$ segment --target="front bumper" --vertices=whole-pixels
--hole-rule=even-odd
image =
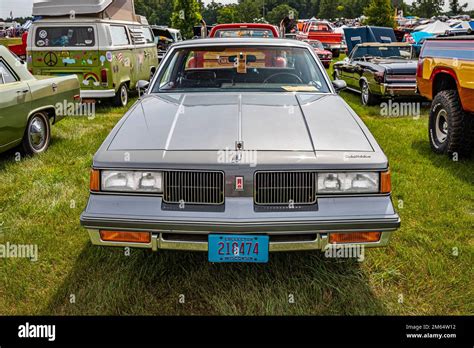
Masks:
[[[107,98],[114,98],[116,93],[114,89],[110,89],[108,90],[81,90],[80,93],[80,97],[83,99]]]
[[[397,83],[398,84],[390,83],[385,83],[380,85],[380,94],[383,96],[397,97],[398,96],[418,96],[416,83],[407,83],[403,84]]]
[[[382,232],[382,238],[376,243],[359,243],[367,247],[378,247],[387,245],[391,235],[400,225],[400,220],[393,208],[390,196],[319,198],[317,210],[303,211],[275,211],[263,212],[254,210],[253,198],[226,198],[225,210],[221,211],[184,211],[163,209],[161,197],[138,196],[102,195],[92,194],[85,211],[81,216],[81,225],[88,229],[92,244],[108,246],[147,248],[155,251],[161,249],[207,251],[207,235],[214,233],[253,234],[264,234],[270,236],[270,251],[324,250],[328,242],[329,234],[333,232],[366,232],[373,231]],[[152,232],[152,241],[146,244],[102,241],[99,230],[144,231]]]

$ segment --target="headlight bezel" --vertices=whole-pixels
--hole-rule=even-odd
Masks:
[[[163,171],[159,170],[139,170],[131,169],[133,170],[119,169],[102,169],[100,172],[100,192],[106,193],[125,194],[142,194],[163,195]],[[127,181],[124,185],[113,186],[111,185],[107,186],[107,180],[113,180],[114,175],[116,180],[119,180],[118,176],[122,176],[120,179]],[[153,186],[143,187],[143,180],[153,178],[155,182]]]
[[[339,171],[318,171],[316,181],[316,192],[317,196],[333,196],[331,195],[340,196],[365,195],[370,195],[381,194],[381,172],[377,171]],[[353,184],[353,180],[365,176],[369,179],[374,182],[370,189],[358,189],[348,185],[348,180]],[[331,175],[338,180],[341,187],[340,189],[325,189],[321,188],[322,180],[329,178]]]

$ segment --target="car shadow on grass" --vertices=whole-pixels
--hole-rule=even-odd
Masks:
[[[430,147],[429,140],[419,140],[412,143],[412,148],[425,158],[429,159],[434,167],[441,169],[448,172],[453,176],[469,184],[474,184],[472,172],[474,172],[474,153],[469,157],[462,157],[456,158],[452,156],[435,154]]]
[[[207,253],[160,251],[156,253],[135,249],[127,256],[124,249],[101,248],[87,244],[77,258],[75,264],[42,312],[47,315],[324,315],[386,314],[386,310],[370,288],[367,277],[356,260],[327,259],[321,252],[271,253],[269,264],[214,264],[207,262]]]

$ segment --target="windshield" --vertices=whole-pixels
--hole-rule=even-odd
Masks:
[[[376,58],[411,59],[412,57],[412,50],[411,46],[368,46],[366,47],[358,47],[355,51],[352,58],[355,60],[370,58]]]
[[[91,47],[95,45],[94,31],[93,27],[69,27],[66,26],[62,27],[39,27],[36,31],[35,43],[37,47]]]
[[[323,44],[319,41],[310,41],[309,44],[315,49],[324,50]]]
[[[332,32],[332,28],[326,23],[314,23],[310,25],[309,30],[311,32],[319,32],[321,31]]]
[[[274,37],[273,32],[269,29],[249,29],[241,28],[239,29],[220,29],[216,31],[214,37],[219,38],[231,38],[246,37],[250,37],[267,38]]]
[[[322,72],[308,49],[283,47],[230,46],[224,47],[214,46],[212,47],[184,48],[175,50],[162,70],[153,88],[153,92],[213,91],[241,90],[290,91],[321,92],[329,94],[330,90]]]

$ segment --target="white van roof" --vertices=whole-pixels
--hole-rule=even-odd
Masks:
[[[76,14],[96,14],[102,12],[112,4],[113,0],[84,0],[72,2],[69,0],[35,0],[33,4],[33,16],[59,16],[70,15],[72,10]]]
[[[70,16],[72,12],[75,15],[90,15],[104,19],[108,19],[133,22],[138,22],[147,25],[148,23],[144,17],[135,15],[134,0],[83,0],[71,2],[71,0],[34,0],[33,7],[33,16],[53,17]]]

